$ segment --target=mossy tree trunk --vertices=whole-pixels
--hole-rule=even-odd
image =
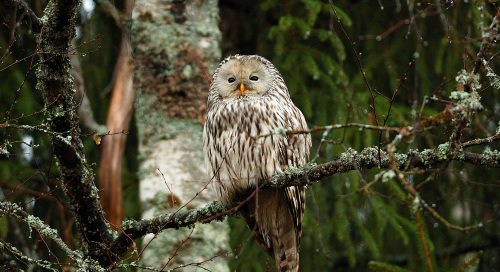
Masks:
[[[75,217],[80,234],[84,234],[85,239],[81,239],[81,250],[85,257],[89,257],[102,263],[107,263],[109,259],[106,255],[106,245],[112,242],[112,234],[106,222],[99,202],[98,191],[94,184],[94,179],[92,170],[87,163],[83,151],[83,146],[80,136],[79,120],[75,110],[76,106],[74,95],[73,80],[71,76],[71,65],[68,55],[71,41],[75,35],[75,26],[76,10],[80,4],[79,0],[61,1],[47,5],[45,11],[48,16],[43,18],[46,22],[40,36],[39,49],[40,65],[37,71],[37,89],[41,91],[45,105],[47,128],[52,145],[52,149],[61,172],[61,183],[53,187],[62,186],[70,204],[70,208]]]
[[[132,24],[132,46],[134,62],[134,87],[137,91],[136,102],[136,119],[139,137],[140,167],[140,194],[144,218],[182,209],[190,209],[201,207],[215,199],[205,171],[202,150],[202,125],[206,111],[205,107],[210,77],[221,56],[219,47],[220,33],[218,27],[218,1],[197,1],[189,2],[145,0],[135,2]],[[215,256],[228,250],[228,228],[225,222],[194,226],[194,230],[188,229],[165,232],[155,235],[150,234],[144,242],[145,249],[141,259],[143,264],[148,266],[173,268],[185,264],[196,263],[213,271],[229,271],[224,257],[216,257],[213,261],[205,262]]]

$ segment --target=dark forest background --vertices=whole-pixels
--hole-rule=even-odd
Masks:
[[[497,19],[498,5],[493,1],[341,1],[289,0],[245,1],[219,0],[222,58],[234,54],[259,54],[272,61],[283,75],[295,104],[303,111],[310,127],[352,123],[401,129],[388,131],[360,128],[327,129],[313,134],[312,162],[319,164],[337,159],[343,154],[369,147],[385,148],[393,143],[398,153],[435,149],[450,157],[456,150],[491,155],[494,161],[499,157],[500,95],[495,76],[500,69],[497,43],[498,25],[491,25]],[[301,271],[494,271],[500,266],[499,192],[500,174],[497,161],[487,166],[450,159],[436,167],[403,169],[404,181],[398,180],[398,173],[377,168],[356,170],[334,175],[308,187],[300,259]],[[37,86],[38,36],[33,34],[28,21],[21,19],[15,2],[3,1],[0,6],[0,200],[19,204],[26,211],[58,230],[65,243],[74,248],[78,247],[75,222],[60,190],[60,173],[47,134],[39,129],[32,131],[5,125],[11,124],[41,127],[45,123],[44,101]],[[85,87],[84,95],[89,100],[95,126],[81,124],[83,148],[88,163],[96,174],[104,166],[100,161],[101,151],[95,136],[106,133],[106,122],[123,27],[127,28],[127,18],[119,24],[103,1],[95,1],[93,10],[78,9],[76,38],[73,43],[77,50],[70,54],[79,59]],[[242,219],[229,216],[231,253],[228,257],[231,271],[264,271],[273,265],[265,252],[253,240]],[[49,240],[38,239],[32,228],[3,213],[0,219],[0,244],[8,243],[35,259],[65,260],[64,253]],[[141,206],[137,194],[140,180],[137,173],[139,155],[136,123],[133,115],[129,127],[124,132],[127,136],[122,165],[123,217],[140,219]],[[46,0],[30,0],[26,3],[40,18],[47,4]],[[12,260],[23,268],[25,261],[11,257],[5,246],[0,246],[1,260]],[[114,1],[114,6],[122,13],[125,8],[124,1]],[[458,113],[452,110],[462,102],[467,111]],[[418,192],[418,198],[407,188],[407,183]],[[474,144],[469,141],[488,138],[489,140]],[[469,100],[463,102],[462,93],[467,93]],[[46,271],[37,265],[33,271]],[[491,38],[485,48],[485,37]],[[470,100],[476,93],[480,99]],[[84,99],[77,94],[77,103]]]

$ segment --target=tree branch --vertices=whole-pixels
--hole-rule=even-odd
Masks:
[[[46,107],[48,130],[55,134],[49,134],[53,151],[57,159],[62,176],[63,187],[70,201],[72,211],[76,218],[84,254],[97,261],[104,267],[111,263],[106,253],[107,246],[112,240],[112,233],[105,219],[99,202],[98,191],[94,183],[94,175],[85,158],[83,147],[74,97],[73,81],[71,75],[71,64],[67,53],[71,46],[71,41],[75,35],[75,21],[77,8],[80,2],[79,0],[49,2],[45,11],[47,22],[41,35],[39,47],[40,51],[40,67],[37,73],[38,83],[37,87],[41,91]]]
[[[494,42],[498,38],[498,34],[500,30],[500,9],[495,15],[489,27],[482,29],[483,34],[481,46],[476,59],[473,73],[475,74],[479,72],[480,66],[482,61],[489,51],[491,47]]]
[[[309,185],[336,174],[348,172],[353,170],[368,169],[375,167],[384,168],[390,168],[390,157],[385,151],[380,151],[375,147],[370,147],[358,152],[350,149],[342,154],[339,159],[318,165],[308,165],[298,168],[287,168],[283,174],[275,176],[268,180],[263,181],[263,190],[267,187],[281,188],[290,186]],[[213,202],[202,208],[176,212],[138,221],[131,220],[125,221],[122,225],[123,231],[111,246],[111,250],[114,254],[123,255],[134,240],[150,233],[157,233],[162,230],[170,228],[192,227],[197,223],[208,223],[214,220],[221,220],[227,209],[217,202]],[[405,154],[394,154],[394,159],[399,169],[417,168],[439,168],[441,164],[448,160],[495,168],[500,168],[500,151],[487,151],[482,154],[467,152],[458,152],[453,155],[446,154],[447,147],[441,146],[436,149],[426,149],[422,151],[411,151]],[[256,189],[252,189],[241,195],[248,196]]]
[[[123,219],[122,172],[123,160],[127,138],[127,134],[120,134],[110,137],[104,137],[102,142],[99,175],[99,182],[100,188],[104,191],[101,195],[101,203],[107,219],[115,230],[114,226],[119,226]],[[132,58],[129,34],[125,27],[121,26],[121,41],[119,55],[115,67],[115,80],[112,92],[110,104],[106,121],[106,126],[107,130],[112,132],[128,130],[132,116],[135,93],[135,89],[133,88]],[[125,14],[131,14],[132,0],[127,0],[125,4],[126,7]],[[117,9],[108,1],[104,1],[107,5]]]
[[[98,123],[94,117],[93,111],[91,106],[90,101],[86,92],[86,88],[80,61],[78,54],[70,54],[69,56],[72,67],[71,74],[73,78],[74,82],[75,94],[75,101],[79,104],[78,109],[78,113],[83,125],[90,131],[96,132],[98,134],[105,134],[107,131],[105,126]],[[74,38],[72,41],[72,47],[77,49]]]
[[[24,0],[10,0],[9,2],[13,4],[17,4],[19,9],[22,13],[26,14],[27,21],[29,24],[30,28],[33,32],[38,33],[41,31],[43,25],[42,21],[34,12]]]
[[[53,229],[48,226],[41,220],[39,218],[29,214],[22,209],[17,204],[5,202],[0,202],[1,217],[5,214],[9,214],[14,216],[27,225],[32,228],[36,229],[40,234],[45,236],[49,238],[55,242],[66,254],[72,260],[76,263],[79,268],[89,268],[88,263],[82,257],[80,252],[71,250],[57,234],[57,230]]]
[[[307,185],[338,173],[344,173],[358,169],[369,169],[374,167],[385,168],[389,168],[389,157],[386,152],[381,151],[380,165],[379,162],[378,149],[374,147],[365,148],[359,153],[351,149],[341,155],[339,159],[326,163],[314,166],[307,166],[299,168],[288,168],[285,173],[274,177],[270,181],[270,186],[278,188],[286,186]],[[446,154],[446,147],[441,146],[436,149],[426,149],[422,151],[411,151],[406,154],[393,154],[398,168],[402,169],[411,168],[435,168],[439,167],[441,163],[450,160],[494,168],[500,168],[500,152],[496,151],[486,151],[482,154],[466,152],[459,152],[453,155]]]

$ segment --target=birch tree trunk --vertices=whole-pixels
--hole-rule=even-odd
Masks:
[[[209,180],[206,175],[202,151],[202,126],[206,113],[206,100],[211,75],[221,57],[219,46],[220,34],[218,27],[218,2],[213,0],[185,2],[181,1],[137,0],[133,12],[131,39],[134,63],[134,87],[137,93],[136,100],[136,119],[139,137],[140,170],[140,195],[144,218],[178,210],[198,208],[215,199],[211,184],[207,184]],[[144,242],[145,249],[141,257],[142,264],[148,266],[174,268],[182,265],[196,263],[187,267],[186,271],[194,270],[198,265],[214,271],[229,271],[225,257],[212,258],[229,250],[228,241],[228,226],[224,221],[210,224],[197,225],[192,229],[183,229],[175,231],[165,231],[159,234],[147,236]]]

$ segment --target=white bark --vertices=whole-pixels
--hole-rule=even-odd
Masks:
[[[187,1],[137,0],[134,6],[131,36],[134,61],[134,86],[137,90],[135,112],[139,138],[140,174],[140,196],[144,219],[180,209],[191,209],[201,207],[216,199],[211,184],[207,190],[202,190],[208,181],[203,160],[202,147],[202,114],[196,115],[204,109],[208,84],[205,74],[212,73],[220,59],[218,19],[218,1]],[[197,224],[193,229],[167,230],[155,235],[147,235],[142,244],[146,247],[141,257],[140,264],[160,269],[168,262],[167,269],[194,263],[211,271],[229,271],[226,258],[221,256],[208,260],[217,255],[229,251],[229,229],[226,222],[213,222],[209,224]],[[179,271],[206,271],[195,265],[190,265]],[[183,116],[181,119],[166,116]]]
[[[214,200],[215,195],[211,185],[203,190],[208,180],[206,176],[202,156],[201,125],[191,122],[190,126],[181,128],[179,133],[172,139],[158,141],[151,147],[141,145],[140,154],[146,154],[146,158],[141,164],[141,171],[145,171],[141,177],[140,190],[140,196],[143,207],[143,218],[147,218],[176,210],[185,205],[188,209],[201,207]],[[172,268],[182,264],[187,264],[195,262],[202,262],[222,252],[229,251],[228,242],[229,229],[226,222],[214,222],[210,224],[196,225],[189,241],[180,246],[188,237],[192,230],[190,229],[170,230],[162,232],[157,235],[148,235],[143,242],[145,246],[153,239],[144,252],[141,260],[144,265],[157,267],[165,265],[173,255],[176,249],[181,247],[168,267]],[[222,256],[201,265],[212,271],[229,271],[225,258]],[[185,271],[196,271],[196,266],[186,267]],[[199,196],[195,198],[196,192],[202,192]],[[173,198],[175,202],[172,210],[171,204]]]

